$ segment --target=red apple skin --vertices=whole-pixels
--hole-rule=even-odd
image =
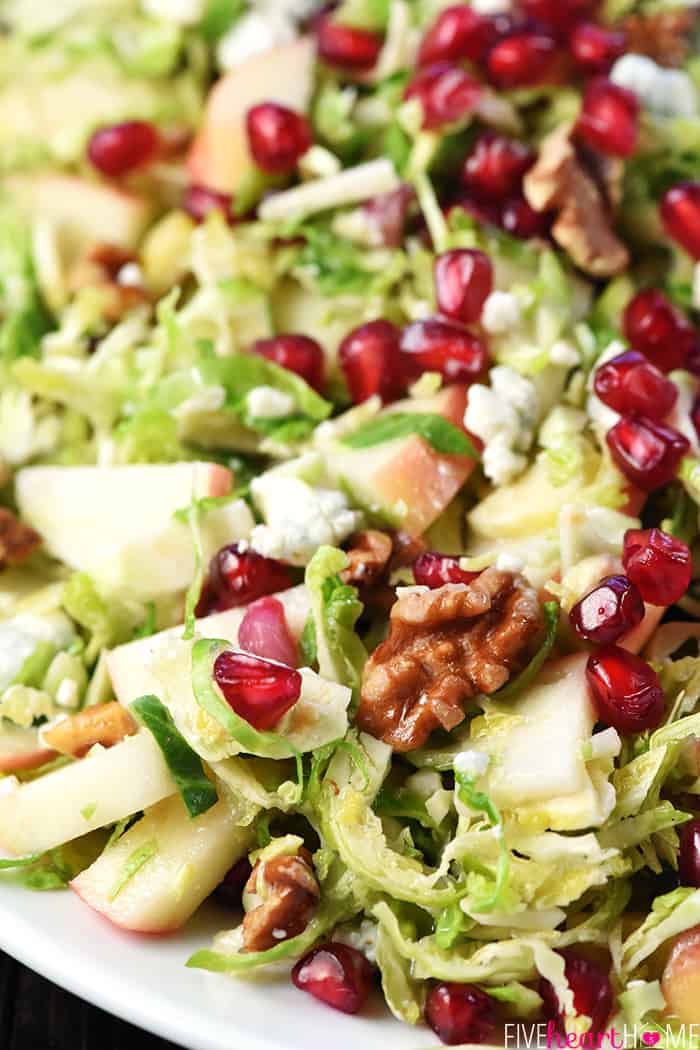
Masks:
[[[27,752],[23,754],[4,754],[0,753],[0,772],[5,773],[11,773],[38,768],[56,756],[56,752],[49,749],[38,749],[31,752]]]
[[[210,471],[208,481],[208,496],[217,498],[225,496],[231,492],[233,481],[233,475],[229,469],[219,464],[210,464]]]
[[[661,982],[662,989],[667,1005],[668,1013],[683,1024],[697,1024],[700,1017],[700,926],[696,926],[680,935],[675,941],[664,970]]]

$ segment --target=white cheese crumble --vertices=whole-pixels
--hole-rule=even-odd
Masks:
[[[147,15],[182,25],[194,25],[202,19],[206,6],[204,0],[142,0],[142,9]]]
[[[246,395],[246,406],[248,414],[253,418],[264,419],[275,419],[287,417],[293,413],[295,406],[294,398],[290,395],[271,386],[262,385],[253,389]]]
[[[507,332],[519,324],[521,317],[521,311],[519,301],[512,293],[496,290],[491,293],[484,303],[481,320],[482,325],[486,331],[492,334],[499,334]]]
[[[256,55],[293,41],[297,34],[293,20],[283,12],[278,13],[266,8],[251,11],[240,19],[221,39],[217,48],[217,63],[222,70],[231,70]]]
[[[551,347],[550,354],[550,363],[570,368],[575,367],[581,363],[581,355],[577,348],[572,344],[565,340],[559,340]]]
[[[476,12],[483,15],[493,15],[507,13],[512,9],[512,0],[472,0],[471,5],[472,9]]]
[[[362,953],[372,965],[376,965],[376,948],[378,927],[376,923],[367,919],[363,919],[358,930],[347,927],[341,927],[335,930],[333,936],[334,941],[354,948]]]
[[[471,387],[464,422],[467,430],[484,441],[482,463],[485,475],[497,485],[507,484],[527,467],[526,453],[532,444],[539,411],[539,399],[534,384],[507,366],[496,366],[490,373],[490,387],[478,384]]]
[[[495,565],[497,569],[503,572],[522,573],[525,567],[525,562],[523,558],[508,552],[505,552],[498,555]]]
[[[698,108],[698,99],[696,90],[690,77],[683,71],[663,68],[647,56],[629,52],[617,60],[610,73],[610,78],[618,85],[634,92],[642,103],[646,107],[655,115],[661,117],[690,117],[696,115]]]
[[[484,775],[488,769],[490,762],[490,757],[485,753],[475,749],[458,753],[455,757],[453,763],[454,771],[465,776],[476,778]]]
[[[590,739],[589,761],[593,761],[605,758],[616,758],[621,753],[622,745],[621,739],[616,729],[611,727],[594,734]]]
[[[127,287],[142,287],[144,283],[144,277],[140,266],[135,262],[130,262],[121,267],[117,275],[117,282],[120,286]]]

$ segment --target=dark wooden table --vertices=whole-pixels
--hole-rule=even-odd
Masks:
[[[64,991],[16,962],[0,952],[0,1047],[4,1050],[178,1050],[173,1044],[157,1038],[118,1019]]]

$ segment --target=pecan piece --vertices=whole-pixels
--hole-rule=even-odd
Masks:
[[[127,709],[117,702],[113,701],[104,704],[91,706],[76,714],[59,722],[43,734],[43,741],[55,751],[76,757],[84,756],[96,743],[106,747],[111,747],[125,738],[137,732],[137,726]]]
[[[243,892],[261,897],[261,903],[246,913],[243,922],[243,951],[248,952],[264,951],[303,932],[312,918],[320,897],[320,890],[314,873],[311,857],[307,850],[302,849],[299,855],[282,855],[263,862],[257,861]]]
[[[623,27],[627,35],[627,50],[633,53],[646,55],[662,66],[679,67],[683,65],[688,54],[690,46],[690,36],[696,20],[696,12],[680,6],[677,10],[660,11],[653,13],[632,14],[624,20]]]
[[[41,545],[42,541],[41,537],[34,529],[20,521],[15,514],[6,508],[0,507],[0,566],[14,566],[24,563]]]
[[[477,693],[491,694],[504,685],[512,673],[522,668],[543,628],[543,617],[537,594],[522,577],[490,567],[469,585],[449,585],[427,592],[414,591],[403,595],[392,608],[389,637],[376,649],[365,667],[357,719],[359,727],[402,752],[421,747],[436,728],[452,729],[464,719],[464,703]]]

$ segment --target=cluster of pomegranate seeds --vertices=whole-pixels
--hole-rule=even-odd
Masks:
[[[414,561],[413,569],[416,585],[425,586],[431,589],[436,589],[448,584],[470,584],[480,573],[461,569],[459,557],[432,552],[424,552]]]
[[[87,148],[87,155],[93,166],[104,175],[111,177],[118,177],[126,175],[148,164],[157,154],[160,142],[158,129],[148,121],[133,120],[96,130],[90,138]]]
[[[226,650],[217,657],[214,664],[214,680],[232,710],[257,730],[264,731],[272,729],[295,704],[301,695],[302,679],[298,671],[290,667],[245,653]]]
[[[462,61],[479,62],[484,56],[489,46],[494,41],[494,26],[491,20],[479,14],[466,4],[458,4],[444,9],[425,35],[421,43],[418,55],[418,65],[421,67],[439,62],[458,62]]]
[[[345,25],[333,19],[331,14],[325,14],[316,20],[315,27],[319,57],[328,64],[343,69],[363,71],[371,69],[375,64],[383,45],[383,39],[381,35],[370,31]]]
[[[251,152],[257,166],[267,174],[284,175],[292,173],[296,167],[299,160],[313,144],[312,130],[307,118],[284,106],[270,101],[251,107],[247,112],[246,123],[248,140]]]
[[[404,94],[405,99],[418,98],[421,104],[423,115],[423,128],[434,129],[457,122],[472,112],[483,95],[483,85],[474,77],[458,66],[451,63],[442,62],[422,68],[406,87]]]
[[[405,327],[401,335],[400,348],[411,363],[410,367],[418,373],[425,371],[439,372],[447,382],[472,382],[482,376],[489,363],[488,351],[479,337],[454,323],[437,319],[414,322]]]
[[[602,965],[583,956],[570,949],[565,949],[560,954],[565,958],[565,976],[573,994],[574,1006],[578,1014],[589,1017],[591,1021],[590,1031],[595,1035],[603,1033],[614,1007],[614,994],[608,971]],[[560,1032],[564,1033],[564,1014],[555,990],[549,981],[542,979],[539,986],[539,992],[543,1000],[545,1019],[557,1022]]]
[[[500,217],[500,224],[504,230],[512,236],[521,239],[528,239],[539,236],[545,236],[548,231],[550,223],[549,216],[545,213],[535,211],[524,198],[520,197],[506,202],[503,206]]]
[[[647,288],[636,294],[627,305],[623,317],[623,332],[631,346],[642,353],[661,371],[665,373],[685,366],[688,357],[696,349],[697,333],[689,321],[659,289]]]
[[[250,605],[239,627],[238,642],[241,648],[253,655],[294,667],[298,666],[299,658],[298,646],[289,629],[284,607],[276,597],[267,596],[257,600]]]
[[[678,601],[686,592],[690,584],[692,572],[692,558],[688,546],[677,538],[656,528],[645,530],[629,530],[625,535],[623,553],[623,565],[628,576],[635,584],[644,601],[656,606],[669,606]]]
[[[571,625],[580,638],[598,644],[607,645],[615,642],[638,626],[644,616],[644,604],[638,588],[625,575],[614,575],[602,579],[595,588],[574,605],[569,615]]]
[[[212,559],[209,572],[209,582],[214,595],[214,607],[219,611],[246,605],[258,598],[291,588],[294,582],[293,577],[288,567],[281,562],[264,556],[243,544],[234,543],[219,550]]]
[[[203,222],[211,211],[220,211],[227,223],[232,224],[234,220],[231,195],[220,193],[201,185],[191,184],[185,192],[182,204],[185,211],[197,222]]]
[[[639,133],[639,103],[635,93],[614,83],[606,77],[596,77],[586,85],[581,112],[576,125],[577,136],[591,148],[606,155],[624,158],[629,157],[636,149]]]
[[[328,942],[314,948],[296,963],[292,971],[292,980],[296,987],[310,994],[331,1007],[348,1014],[356,1014],[362,1009],[371,991],[373,976],[372,967],[366,957],[357,949],[339,942]]]
[[[518,140],[505,137],[492,131],[487,131],[479,136],[465,161],[462,173],[462,181],[466,188],[478,197],[493,200],[508,198],[520,192],[523,177],[535,161],[535,153],[528,145]]]
[[[400,330],[387,320],[376,320],[362,325],[349,333],[339,346],[339,361],[353,401],[356,405],[378,394],[385,403],[395,400],[405,392],[408,381],[400,347]]]
[[[247,857],[243,857],[237,861],[227,873],[215,891],[216,898],[222,903],[230,907],[240,907],[244,888],[252,872],[252,867]]]
[[[667,191],[661,201],[660,212],[663,224],[668,235],[679,244],[695,259],[700,260],[700,182],[685,181],[678,184]]]
[[[489,78],[499,89],[508,90],[534,86],[545,82],[552,76],[557,64],[558,48],[556,40],[550,35],[538,29],[529,29],[503,37],[492,49],[488,55],[487,68]]]
[[[476,322],[480,318],[484,304],[493,289],[493,268],[489,257],[482,251],[475,249],[455,249],[437,257],[434,267],[434,274],[437,305],[442,314],[452,319],[466,323]]]
[[[588,19],[594,15],[599,5],[599,0],[520,0],[519,6],[530,18],[542,23],[559,34],[566,35],[570,32],[578,22]]]
[[[700,888],[700,819],[696,818],[682,826],[679,830],[680,843],[679,864],[679,874],[683,885]]]
[[[444,1044],[451,1045],[488,1042],[494,1036],[497,1024],[497,1013],[494,1000],[486,993],[473,985],[443,982],[434,986],[428,995],[425,1010],[425,1019]]]
[[[273,337],[257,340],[252,346],[252,351],[298,375],[317,391],[322,391],[325,380],[325,364],[324,353],[320,345],[312,338],[298,334],[284,334]]]
[[[599,719],[608,726],[612,726],[623,734],[635,734],[658,727],[665,714],[665,696],[656,673],[651,666],[640,657],[614,645],[609,645],[599,649],[589,657],[586,670],[587,679]]]
[[[626,33],[603,27],[594,23],[586,22],[577,25],[569,40],[569,50],[579,70],[586,75],[600,75],[607,74],[616,60],[625,53],[627,42]]]
[[[674,479],[681,461],[691,447],[686,437],[672,427],[641,416],[625,416],[607,432],[606,440],[613,459],[623,475],[644,491],[651,492]]]
[[[596,370],[594,378],[594,390],[599,399],[609,407],[622,414],[638,413],[651,419],[662,420],[671,412],[678,398],[678,388],[640,352],[631,349],[604,363]]]

